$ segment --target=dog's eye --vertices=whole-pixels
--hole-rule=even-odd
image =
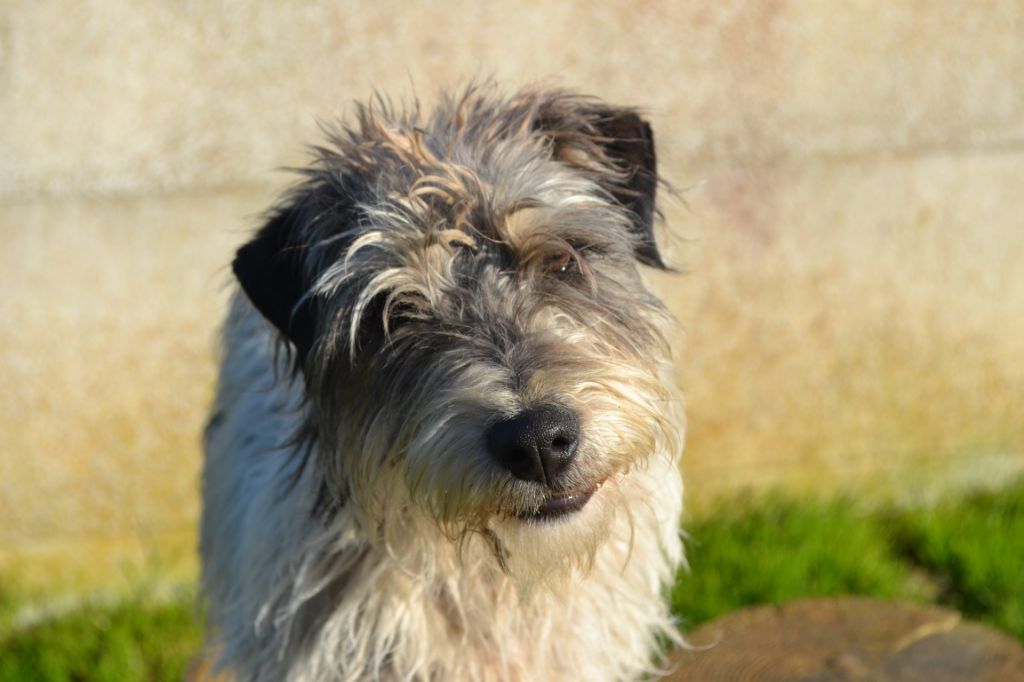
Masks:
[[[570,252],[566,250],[560,250],[548,255],[544,263],[544,267],[545,271],[552,274],[561,275],[567,274],[575,270],[577,265],[574,255]]]

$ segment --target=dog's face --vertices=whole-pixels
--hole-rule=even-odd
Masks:
[[[667,382],[666,312],[640,281],[638,263],[663,267],[652,233],[656,172],[651,128],[633,112],[556,92],[530,91],[506,101],[473,90],[445,102],[429,120],[361,110],[358,125],[335,134],[301,184],[236,258],[233,268],[249,299],[291,343],[306,385],[316,437],[318,473],[336,504],[354,504],[365,527],[383,529],[416,516],[434,521],[452,538],[477,530],[493,541],[499,560],[509,545],[546,552],[543,536],[572,553],[592,548],[622,498],[615,489],[652,456],[670,456],[679,446]]]

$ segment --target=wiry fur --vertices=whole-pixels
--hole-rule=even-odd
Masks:
[[[446,98],[432,116],[396,112],[381,102],[359,109],[356,125],[334,132],[304,176],[234,263],[245,294],[235,295],[224,331],[225,349],[217,398],[207,433],[201,551],[212,638],[224,667],[243,680],[630,680],[654,669],[657,640],[679,638],[663,600],[683,555],[677,529],[683,496],[678,466],[683,421],[665,339],[669,316],[642,284],[636,263],[662,266],[650,229],[656,180],[650,130],[634,112],[557,91],[530,89],[505,100],[485,87]],[[489,457],[484,433],[497,421],[546,403],[566,406],[579,416],[580,441],[574,466],[549,486],[512,477]],[[588,505],[567,517],[548,521],[525,520],[551,493],[596,487]],[[551,272],[551,257],[572,263],[569,274]]]

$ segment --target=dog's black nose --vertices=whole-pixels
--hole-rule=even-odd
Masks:
[[[555,406],[543,406],[522,412],[514,417],[494,424],[488,430],[486,435],[487,447],[499,464],[518,479],[550,484],[569,466],[575,457],[579,436],[578,420],[572,410]]]

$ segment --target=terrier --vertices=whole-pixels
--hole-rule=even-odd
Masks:
[[[659,647],[680,639],[665,600],[683,557],[679,529],[683,487],[679,471],[684,419],[669,356],[670,315],[642,281],[641,266],[666,269],[655,236],[656,159],[651,127],[635,111],[560,90],[532,87],[504,97],[491,86],[472,86],[444,96],[432,114],[395,107],[380,97],[357,109],[354,124],[332,130],[311,164],[232,263],[240,288],[229,306],[218,392],[206,433],[201,537],[202,577],[215,667],[238,680],[546,680],[632,680],[657,671]]]

